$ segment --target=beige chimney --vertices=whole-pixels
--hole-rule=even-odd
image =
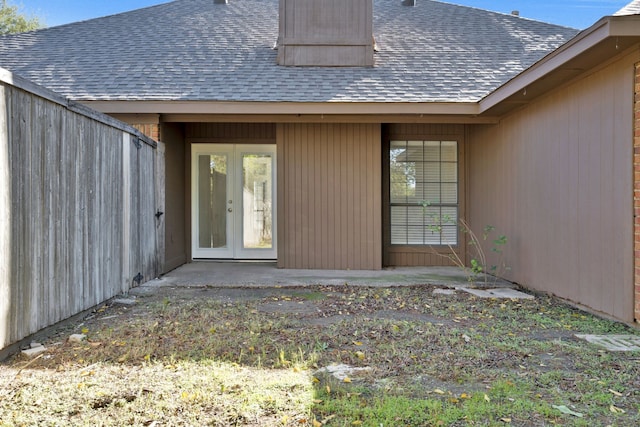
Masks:
[[[374,62],[373,22],[373,7],[372,0],[279,0],[279,21],[278,64],[289,66],[349,66],[372,67]]]

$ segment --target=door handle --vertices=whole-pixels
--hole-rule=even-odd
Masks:
[[[232,208],[228,208],[228,212],[232,212]]]

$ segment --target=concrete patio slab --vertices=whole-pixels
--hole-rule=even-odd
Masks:
[[[469,281],[460,269],[455,267],[403,267],[373,271],[374,270],[314,270],[278,269],[275,263],[265,262],[208,262],[202,261],[186,264],[157,279],[145,283],[140,287],[147,288],[170,286],[255,287],[329,285],[352,285],[385,287],[390,286],[405,286],[427,284],[438,285],[451,288],[469,286]],[[491,287],[515,288],[510,282],[502,281],[495,283],[491,280]],[[473,286],[482,287],[484,282],[473,282]]]

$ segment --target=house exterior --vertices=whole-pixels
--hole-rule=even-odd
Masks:
[[[0,65],[69,98],[128,123],[165,144],[165,272],[196,259],[274,259],[280,268],[375,269],[397,266],[449,265],[450,247],[465,261],[468,237],[458,229],[457,221],[464,218],[477,232],[489,223],[508,236],[505,277],[526,287],[548,292],[629,323],[640,318],[640,195],[640,134],[640,1],[634,1],[614,16],[606,16],[584,31],[437,1],[365,0],[178,0],[133,12],[0,38]]]

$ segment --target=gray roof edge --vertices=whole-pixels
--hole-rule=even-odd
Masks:
[[[617,37],[614,27],[616,23],[624,23],[628,21],[636,21],[640,24],[640,15],[614,15],[601,18],[589,28],[581,31],[572,38],[540,59],[536,62],[488,94],[479,101],[481,114],[498,104],[503,100],[514,94],[533,82],[539,80],[578,55],[584,52],[598,43],[610,37]],[[639,24],[631,36],[640,37],[640,26]]]
[[[472,9],[480,11],[487,13],[495,14],[504,16],[508,16],[519,19],[537,23],[572,30],[579,30],[576,28],[564,25],[549,22],[520,15],[515,15],[511,13],[496,11],[475,6],[466,5],[455,3],[450,3],[449,1],[439,0],[432,0],[437,2],[449,4],[464,8]]]
[[[479,101],[454,102],[450,101],[418,102],[378,102],[370,101],[356,102],[352,101],[330,102],[320,102],[308,101],[294,102],[286,101],[280,102],[258,101],[220,101],[180,100],[170,101],[156,100],[82,100],[83,104],[98,111],[110,114],[204,114],[247,115],[323,115],[327,116],[338,115],[446,115],[452,114],[473,116],[479,114]]]
[[[634,0],[629,3],[623,7],[615,13],[614,12],[614,16],[623,16],[627,15],[640,14],[640,0]]]
[[[4,68],[0,67],[0,82],[14,87],[59,105],[72,112],[85,116],[101,123],[136,136],[145,143],[153,147],[157,147],[157,142],[147,136],[135,128],[110,116],[96,110],[85,105],[71,100],[27,79]]]
[[[31,30],[27,32],[40,32],[49,30],[62,28],[68,26],[74,26],[74,25],[102,19],[109,18],[121,15],[136,13],[143,10],[160,7],[177,0],[165,0],[161,3],[158,3],[151,5],[130,10],[128,10],[101,16],[97,16],[92,18],[82,19],[78,21],[69,22],[62,24],[49,27],[44,27]],[[22,32],[17,34],[23,34]]]

